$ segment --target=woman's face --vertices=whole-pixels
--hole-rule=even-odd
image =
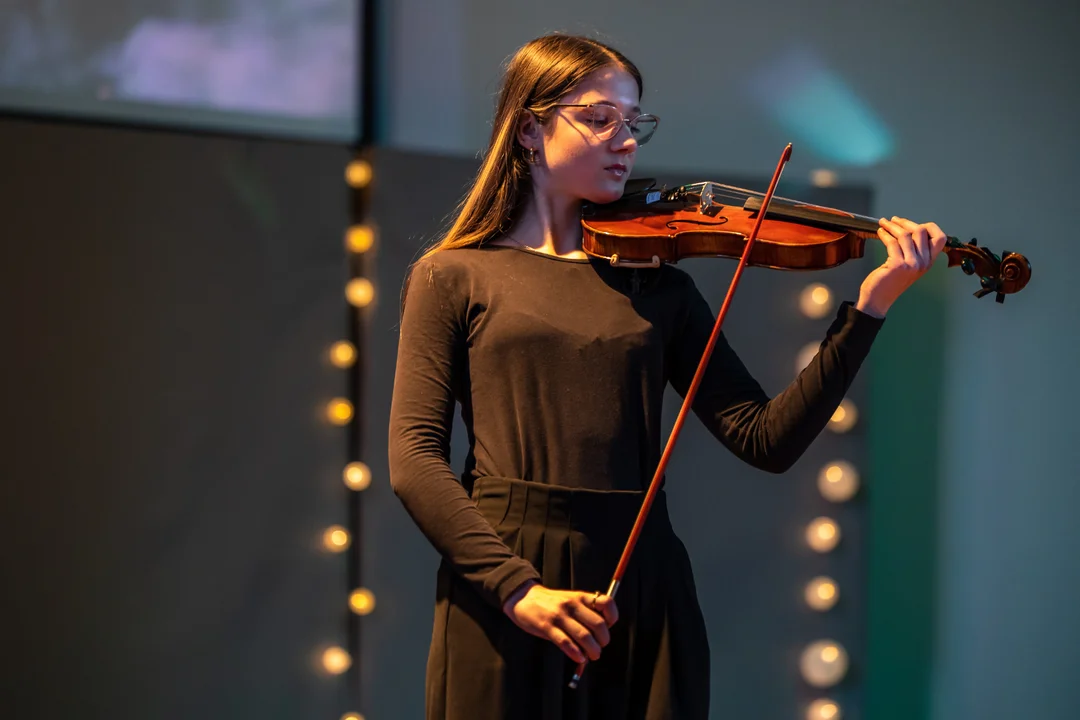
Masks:
[[[536,190],[551,196],[602,203],[614,201],[622,195],[625,183],[633,167],[638,145],[625,123],[620,123],[611,137],[602,140],[596,132],[622,117],[629,120],[640,114],[638,86],[632,75],[617,66],[598,70],[589,76],[573,91],[559,100],[560,105],[594,105],[592,109],[584,107],[555,107],[548,123],[537,133],[538,126],[533,122],[533,137],[520,134],[519,139],[528,147],[537,147],[539,156],[536,165],[531,166]],[[529,129],[525,123],[521,131]]]

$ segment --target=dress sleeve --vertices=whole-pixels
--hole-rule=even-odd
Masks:
[[[391,485],[412,518],[442,556],[490,602],[499,607],[527,580],[541,578],[534,567],[509,549],[478,510],[450,466],[450,439],[455,403],[454,390],[457,384],[468,384],[464,376],[466,345],[466,294],[457,289],[452,275],[429,260],[417,264],[408,283],[402,317],[389,424],[389,471]]]
[[[857,310],[852,303],[844,301],[812,361],[786,389],[771,399],[748,371],[722,334],[718,339],[693,405],[693,410],[710,432],[738,457],[756,468],[775,473],[785,472],[795,463],[824,428],[848,390],[884,321]],[[680,331],[674,338],[670,383],[685,398],[715,323],[715,316],[691,279],[687,276],[687,304]]]

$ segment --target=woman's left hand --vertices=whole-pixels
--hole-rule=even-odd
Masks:
[[[896,299],[931,267],[946,244],[947,236],[935,223],[916,223],[907,219],[894,216],[891,220],[880,219],[877,234],[885,245],[888,253],[886,262],[871,272],[861,285],[859,298],[856,308],[876,317],[883,317]]]

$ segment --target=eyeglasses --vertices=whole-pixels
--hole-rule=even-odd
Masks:
[[[555,104],[554,107],[586,108],[588,112],[587,122],[598,139],[603,140],[609,140],[616,136],[624,124],[629,128],[632,136],[638,145],[643,145],[654,135],[660,119],[656,116],[649,114],[640,114],[629,120],[625,119],[620,110],[613,106],[605,104]]]

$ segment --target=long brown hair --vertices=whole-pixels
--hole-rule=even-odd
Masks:
[[[491,138],[475,181],[459,206],[457,217],[447,233],[424,253],[421,259],[439,251],[480,245],[508,232],[520,218],[531,184],[525,149],[516,142],[516,130],[522,110],[531,111],[542,125],[550,120],[555,104],[574,89],[590,74],[604,68],[616,66],[631,74],[637,83],[640,97],[643,87],[641,75],[636,66],[614,48],[591,38],[562,34],[550,34],[531,41],[517,51],[507,65],[500,90]]]

